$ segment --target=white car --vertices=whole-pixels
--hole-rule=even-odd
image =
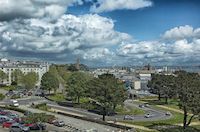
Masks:
[[[134,120],[134,116],[130,115],[125,115],[124,118],[124,120]]]
[[[19,105],[18,101],[16,100],[11,100],[11,106],[18,107]]]
[[[153,114],[147,113],[149,114],[145,114],[145,118],[149,118],[153,117]]]

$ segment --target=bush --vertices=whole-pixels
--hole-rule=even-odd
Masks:
[[[34,106],[36,108],[42,110],[48,111],[49,109],[49,107],[45,104],[47,103],[41,103],[43,104],[38,104]]]
[[[6,96],[0,93],[0,100],[3,100],[5,97]]]
[[[55,116],[53,115],[48,115],[44,113],[35,113],[31,114],[28,116],[21,119],[25,122],[23,123],[29,123],[44,122],[48,122],[50,120],[55,119]]]
[[[15,94],[10,98],[12,99],[16,99],[20,98],[20,95]]]

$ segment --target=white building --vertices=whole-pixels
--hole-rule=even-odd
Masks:
[[[38,74],[39,79],[37,84],[35,85],[39,86],[41,81],[41,79],[44,73],[48,72],[49,71],[49,67],[50,65],[46,62],[42,62],[26,61],[12,61],[5,59],[1,59],[0,62],[0,70],[4,72],[7,76],[7,78],[3,80],[1,80],[0,84],[7,85],[11,85],[11,84],[13,80],[12,76],[11,76],[13,71],[17,70],[17,69],[22,71],[23,74],[28,74],[26,73],[34,72]]]

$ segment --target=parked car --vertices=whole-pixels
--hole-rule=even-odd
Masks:
[[[46,125],[41,123],[34,123],[32,124],[24,124],[24,126],[26,126],[30,128],[30,130],[46,130]]]
[[[0,117],[0,122],[1,124],[8,121],[11,121],[12,119],[6,116],[2,115]]]
[[[30,130],[30,128],[22,125],[18,123],[15,123],[11,125],[10,128],[10,132],[29,132]]]
[[[147,113],[149,114],[145,114],[145,118],[149,118],[153,117],[153,114]]]
[[[124,120],[134,120],[134,116],[130,115],[125,115],[124,118]]]
[[[10,128],[11,125],[17,122],[13,120],[5,122],[2,124],[3,129],[4,128]]]
[[[11,100],[11,104],[9,105],[16,107],[20,106],[19,105],[18,101],[16,100]]]
[[[64,121],[61,121],[57,120],[53,122],[54,125],[60,127],[66,126],[65,125]]]
[[[28,116],[32,114],[33,113],[29,111],[25,111],[24,114],[26,116]]]

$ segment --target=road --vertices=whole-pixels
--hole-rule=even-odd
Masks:
[[[23,99],[18,99],[19,103],[22,105],[29,105],[32,103],[40,103],[44,102],[52,108],[55,109],[68,112],[70,113],[74,113],[74,114],[90,118],[95,119],[101,119],[102,117],[103,116],[94,113],[88,112],[89,111],[83,109],[70,107],[66,107],[60,106],[54,102],[45,99],[45,98],[33,96],[32,98],[31,96]],[[157,109],[150,107],[152,106],[140,108],[139,105],[131,100],[126,100],[124,103],[125,107],[130,108],[136,108],[141,109],[145,111],[145,113],[149,113],[154,116],[150,117],[152,118],[145,118],[144,115],[134,115],[134,121],[150,121],[165,120],[171,118],[172,116],[173,115],[169,116],[166,115],[166,111],[157,110]],[[112,120],[112,121],[117,119],[119,121],[124,119],[124,115],[117,115],[113,116],[107,116],[106,119],[108,120]],[[3,101],[7,104],[9,101],[10,100],[5,100]]]

